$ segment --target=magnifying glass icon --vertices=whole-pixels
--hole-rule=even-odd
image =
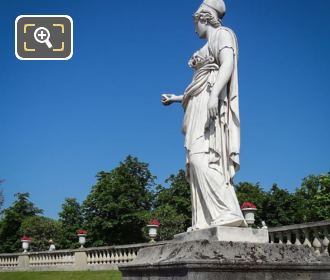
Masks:
[[[39,43],[45,43],[49,49],[53,47],[49,39],[50,37],[50,33],[48,29],[44,27],[40,27],[36,29],[34,33],[34,39]]]

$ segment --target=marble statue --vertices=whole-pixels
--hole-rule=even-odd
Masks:
[[[201,49],[194,53],[188,64],[194,71],[193,80],[182,95],[162,94],[162,104],[167,105],[177,102],[182,103],[184,110],[183,132],[185,136],[185,141],[187,172],[187,178],[191,187],[192,213],[192,227],[188,231],[208,228],[214,226],[245,227],[247,226],[240,209],[233,185],[233,177],[239,169],[240,135],[240,124],[238,100],[238,82],[237,71],[238,49],[236,37],[232,30],[222,25],[222,21],[226,11],[225,3],[221,0],[205,0],[193,16],[196,32],[201,39],[206,39],[206,43]]]

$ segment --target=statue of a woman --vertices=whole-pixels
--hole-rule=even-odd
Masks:
[[[233,185],[233,178],[239,167],[240,129],[238,98],[237,60],[238,54],[237,40],[234,33],[228,28],[222,26],[222,20],[225,14],[225,3],[221,0],[205,0],[194,15],[195,29],[200,38],[208,40],[206,44],[192,56],[188,65],[195,70],[192,82],[181,96],[170,94],[162,94],[162,104],[168,105],[174,102],[181,102],[185,113],[183,127],[183,132],[185,136],[185,143],[187,166],[187,177],[191,187],[192,213],[192,226],[189,230],[203,229],[212,226],[247,226],[242,215]]]

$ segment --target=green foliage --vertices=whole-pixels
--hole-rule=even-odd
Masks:
[[[15,195],[16,199],[10,207],[4,210],[0,228],[0,252],[6,253],[10,253],[15,252],[20,250],[21,246],[20,238],[20,234],[19,230],[24,219],[35,216],[39,214],[42,214],[42,210],[36,207],[35,207],[33,203],[29,201],[29,193],[17,193]]]
[[[187,228],[186,222],[187,222],[188,217],[182,214],[178,214],[175,208],[169,204],[165,204],[158,207],[152,212],[152,216],[149,218],[154,218],[154,217],[159,220],[161,224],[159,230],[157,240],[172,240],[174,235],[183,232],[185,232]]]
[[[1,272],[1,280],[120,280],[122,279],[120,271],[87,271],[85,272]]]
[[[93,187],[91,192],[83,204],[83,211],[90,244],[95,246],[102,245],[125,244],[144,242],[145,236],[142,229],[145,225],[145,218],[151,209],[153,197],[152,190],[155,184],[154,182],[155,178],[148,169],[148,164],[140,162],[134,157],[128,156],[118,167],[109,172],[101,172],[97,174],[97,184]]]
[[[30,251],[45,251],[49,249],[49,240],[51,239],[55,242],[61,238],[61,224],[57,221],[46,217],[40,216],[33,216],[24,219],[19,230],[20,237],[21,236],[25,235],[33,237],[32,241],[30,245]]]
[[[329,173],[323,174],[317,176],[311,175],[303,179],[302,186],[296,190],[295,195],[296,197],[301,203],[300,207],[303,211],[302,220],[305,222],[309,222],[330,219],[330,171]]]
[[[75,248],[79,247],[77,235],[77,230],[83,228],[83,224],[84,220],[83,219],[82,208],[78,201],[74,198],[66,198],[64,203],[62,205],[62,210],[59,214],[59,220],[62,226],[62,235],[59,241],[58,239],[59,247],[64,249],[71,248]]]
[[[190,187],[185,177],[185,172],[180,169],[177,175],[171,175],[165,182],[170,184],[169,188],[165,188],[161,186],[157,186],[157,192],[155,202],[155,208],[152,215],[156,218],[161,222],[161,226],[159,232],[159,240],[165,240],[172,239],[174,234],[186,231],[187,228],[191,226],[191,208],[190,191]]]
[[[277,226],[293,224],[295,223],[296,219],[297,200],[295,199],[294,194],[289,193],[288,191],[279,187],[275,184],[267,194],[266,200],[263,205],[262,215],[266,222],[268,226],[272,227],[273,226]]]

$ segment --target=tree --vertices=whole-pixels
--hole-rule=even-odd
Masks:
[[[154,210],[151,215],[148,219],[150,221],[151,218],[155,218],[160,221],[160,226],[157,238],[159,240],[172,240],[174,235],[183,232],[187,231],[187,217],[182,214],[178,214],[175,208],[169,204],[165,204],[161,205]]]
[[[172,239],[174,234],[186,231],[187,228],[191,226],[191,211],[190,186],[186,179],[185,172],[180,169],[177,175],[171,175],[165,182],[170,184],[169,188],[165,188],[161,186],[158,186],[155,201],[155,208],[152,214],[152,216],[156,218],[161,222],[161,226],[159,232],[159,239],[162,240]]]
[[[275,184],[274,184],[271,189],[267,194],[267,197],[264,203],[262,211],[262,215],[268,226],[272,227],[273,226],[281,226],[293,224],[297,222],[297,215],[298,217],[297,211],[299,210],[297,207],[299,204],[295,196],[287,191],[286,189],[282,189]]]
[[[19,232],[20,236],[26,235],[32,237],[32,241],[31,245],[30,250],[35,251],[43,251],[48,250],[49,246],[49,240],[51,239],[55,241],[55,244],[61,237],[61,227],[60,222],[46,217],[40,216],[30,216],[32,217],[25,218],[22,223],[20,227]]]
[[[16,199],[11,206],[3,211],[3,218],[1,222],[0,233],[0,252],[6,253],[10,253],[15,252],[19,250],[21,246],[20,238],[20,234],[19,230],[24,219],[42,214],[42,210],[36,207],[35,207],[33,203],[29,201],[29,193],[17,193],[15,195]]]
[[[152,189],[155,184],[154,182],[155,178],[148,169],[148,164],[139,161],[136,157],[129,156],[122,162],[120,162],[119,166],[109,172],[102,171],[97,174],[97,182],[86,199],[83,204],[83,212],[90,242],[93,246],[103,245],[122,244],[126,244],[142,242],[146,240],[143,231],[146,217],[151,209],[153,196]]]
[[[295,195],[296,199],[301,202],[300,207],[302,212],[301,219],[305,222],[310,222],[323,220],[330,219],[330,171],[329,173],[318,175],[311,175],[303,179],[301,187],[296,190]]]
[[[83,219],[82,208],[78,201],[74,198],[66,198],[64,203],[62,205],[62,210],[59,214],[59,220],[62,226],[62,236],[59,242],[60,247],[64,249],[65,248],[75,248],[79,246],[76,232],[83,227]]]

